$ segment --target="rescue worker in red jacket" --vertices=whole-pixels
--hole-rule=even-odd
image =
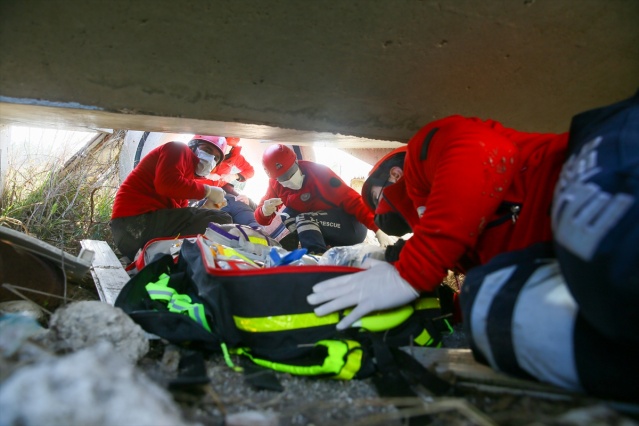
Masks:
[[[169,142],[149,152],[124,180],[116,194],[110,224],[114,241],[120,252],[131,260],[148,241],[155,238],[203,233],[211,221],[220,224],[231,223],[231,216],[219,209],[226,205],[225,194],[221,188],[205,184],[197,180],[198,176],[203,177],[211,173],[222,158],[226,145],[225,139],[213,136],[195,135],[188,145],[181,142]],[[202,208],[188,207],[188,199],[207,199]]]
[[[236,181],[242,183],[254,176],[255,172],[253,167],[245,158],[241,153],[242,147],[239,146],[240,138],[236,137],[226,137],[227,147],[224,157],[212,173],[201,179],[203,183],[214,186],[221,187],[226,193],[225,197],[227,204],[222,210],[230,214],[234,223],[246,225],[256,228],[262,227],[256,221],[254,215],[256,204],[245,195],[238,192],[232,182]]]
[[[365,199],[377,209],[377,225],[386,232],[397,235],[412,232],[394,264],[382,262],[365,271],[333,279],[317,284],[308,299],[312,305],[321,305],[314,310],[319,316],[350,307],[356,307],[338,325],[338,329],[345,329],[358,319],[372,311],[400,306],[418,297],[418,292],[432,292],[442,281],[448,270],[467,271],[470,267],[483,264],[499,253],[524,248],[534,243],[552,240],[550,213],[554,185],[566,156],[567,134],[549,134],[527,133],[506,128],[496,121],[452,116],[427,124],[408,141],[403,167],[385,168],[385,176],[375,176],[366,183]]]
[[[495,121],[453,116],[426,125],[408,143],[403,168],[400,162],[380,167],[380,173],[371,175],[368,190],[368,205],[375,205],[378,223],[385,229],[400,216],[405,222],[392,230],[405,231],[409,227],[413,234],[402,248],[394,265],[387,262],[366,265],[371,269],[318,283],[307,299],[319,316],[350,307],[356,307],[337,326],[342,330],[369,312],[402,306],[439,283],[448,268],[467,272],[459,297],[465,331],[475,358],[499,371],[528,379],[532,378],[577,392],[586,392],[605,398],[639,402],[636,385],[639,380],[639,314],[636,308],[639,301],[639,153],[639,91],[632,98],[573,116],[569,133],[557,134],[524,133],[504,127]]]
[[[239,195],[230,182],[236,181],[242,183],[253,177],[255,173],[254,168],[241,153],[243,147],[239,146],[240,138],[236,137],[226,137],[227,145],[227,151],[222,161],[212,173],[207,176],[215,185],[224,188],[226,192],[235,195]]]
[[[298,160],[294,150],[284,144],[273,144],[264,151],[262,161],[265,172],[270,179],[267,191],[255,210],[255,217],[260,224],[267,225],[273,221],[281,205],[285,206],[281,213],[284,224],[292,234],[297,233],[301,247],[307,249],[310,254],[320,254],[325,252],[329,246],[341,246],[358,244],[365,240],[368,228],[375,232],[380,245],[387,246],[390,242],[390,238],[375,225],[373,213],[366,208],[359,193],[350,187],[328,167],[311,161]]]

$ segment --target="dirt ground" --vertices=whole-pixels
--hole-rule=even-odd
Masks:
[[[634,425],[636,421],[592,398],[563,399],[545,395],[502,393],[497,389],[483,391],[453,386],[453,391],[448,395],[430,398],[427,391],[416,397],[392,398],[381,398],[372,379],[345,381],[324,380],[274,373],[283,387],[283,391],[257,390],[246,383],[243,374],[230,370],[220,355],[209,355],[205,362],[210,383],[199,387],[172,391],[175,399],[181,406],[185,418],[206,425],[224,425],[233,414],[256,412],[263,416],[273,415],[278,425],[416,425],[420,424],[439,425],[607,425]],[[167,372],[168,353],[180,350],[156,340],[152,350],[139,366],[157,382],[166,386],[176,372]]]

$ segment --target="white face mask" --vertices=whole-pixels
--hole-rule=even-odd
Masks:
[[[213,170],[216,165],[215,156],[197,148],[195,153],[200,160],[196,167],[195,174],[199,176],[204,177],[208,175]]]
[[[301,189],[304,179],[304,174],[303,176],[300,169],[298,169],[291,177],[289,180],[281,182],[279,183],[283,186],[290,189],[297,190]]]

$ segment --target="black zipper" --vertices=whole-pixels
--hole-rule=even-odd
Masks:
[[[503,215],[496,219],[488,223],[485,229],[488,229],[502,224],[510,220],[514,224],[516,223],[521,212],[522,205],[523,204],[505,201],[500,204],[497,210],[497,213],[503,212]]]

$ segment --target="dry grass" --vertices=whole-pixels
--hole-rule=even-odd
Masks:
[[[118,159],[125,135],[125,131],[118,131],[112,134],[100,134],[64,163],[60,158],[52,158],[46,162],[23,159],[18,163],[9,161],[0,207],[0,225],[19,230],[72,254],[78,254],[81,248],[79,242],[83,239],[96,239],[112,242],[109,225],[113,202],[118,184]]]

